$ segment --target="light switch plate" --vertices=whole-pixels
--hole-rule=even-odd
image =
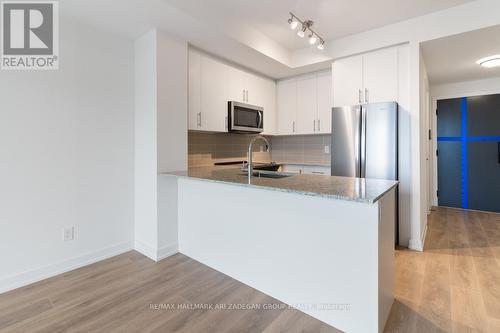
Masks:
[[[329,145],[325,145],[324,148],[324,152],[325,154],[329,154],[330,153],[330,149]]]
[[[71,227],[67,227],[63,228],[63,241],[70,241],[74,240],[74,228],[72,225]]]

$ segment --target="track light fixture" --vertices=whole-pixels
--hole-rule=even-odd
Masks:
[[[319,43],[316,48],[323,51],[325,47],[325,40],[321,37],[314,31],[312,29],[314,22],[310,20],[303,21],[296,16],[296,15],[289,11],[290,16],[292,16],[288,19],[288,23],[293,31],[301,24],[301,27],[297,33],[300,38],[304,38],[307,31],[309,31],[309,45],[315,45],[319,40]]]

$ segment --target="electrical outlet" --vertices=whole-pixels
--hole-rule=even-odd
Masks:
[[[63,228],[63,241],[70,241],[74,240],[74,228],[72,225],[71,227],[67,227]]]
[[[329,145],[325,145],[324,148],[324,152],[325,154],[329,154],[330,153],[330,149]]]

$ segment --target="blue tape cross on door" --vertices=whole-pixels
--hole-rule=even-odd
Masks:
[[[480,96],[438,100],[438,200],[440,206],[444,206],[500,212],[500,94]]]

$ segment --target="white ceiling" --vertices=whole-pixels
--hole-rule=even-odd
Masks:
[[[329,67],[332,60],[327,52],[322,52],[308,46],[307,41],[299,38],[289,28],[287,23],[289,11],[294,11],[300,18],[313,19],[318,33],[328,40],[338,38],[422,15],[471,1],[472,0],[63,0],[60,4],[62,22],[60,29],[64,29],[65,22],[76,21],[129,38],[135,39],[154,27],[186,40],[192,45],[273,78],[281,78]],[[302,61],[303,65],[295,65],[295,52],[305,51],[305,55],[311,61]]]
[[[298,17],[304,20],[310,19],[314,21],[314,30],[327,40],[335,39],[369,30],[412,18],[472,1],[473,0],[163,0],[168,3],[196,17],[221,22],[237,21],[252,26],[289,50],[301,49],[308,46],[307,41],[299,38],[289,29],[287,22],[290,11],[294,12]]]
[[[500,54],[500,26],[495,26],[435,40],[422,43],[422,51],[428,74],[430,83],[434,85],[440,84],[500,77],[500,67],[494,68],[485,68],[478,65],[475,61],[488,56]]]

